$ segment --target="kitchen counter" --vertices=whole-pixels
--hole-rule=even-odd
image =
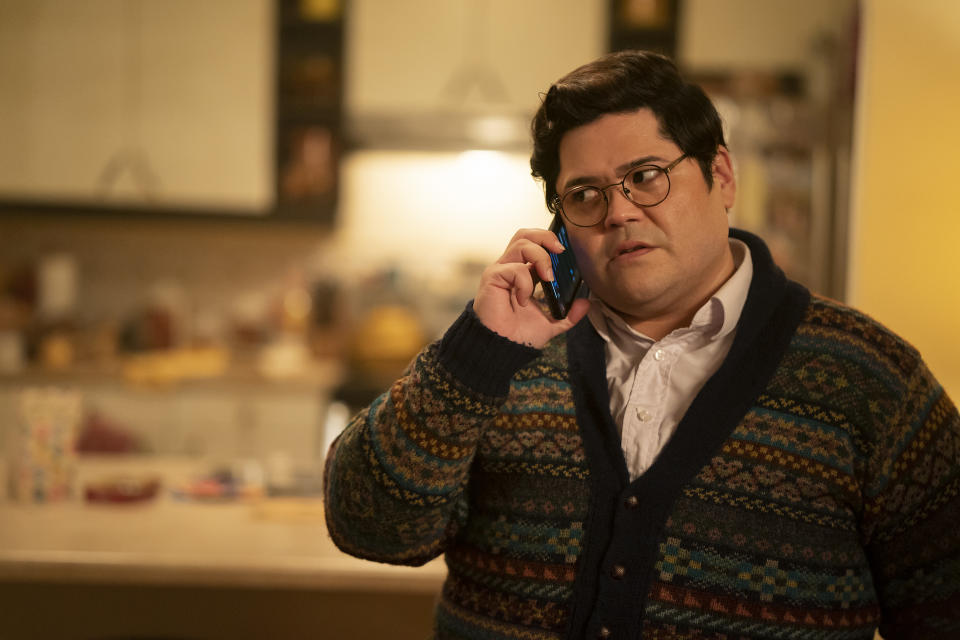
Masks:
[[[126,506],[70,504],[0,505],[0,580],[58,582],[162,584],[166,585],[290,587],[438,592],[446,570],[440,559],[418,568],[389,566],[355,559],[337,550],[327,535],[318,501],[265,500],[255,504],[213,504],[179,503],[160,498],[155,504]]]
[[[355,559],[337,550],[326,532],[320,498],[262,498],[231,502],[187,501],[171,496],[170,481],[189,476],[197,462],[148,459],[81,464],[80,485],[88,478],[137,469],[142,473],[162,471],[164,485],[154,499],[140,503],[118,504],[87,503],[81,500],[36,505],[0,502],[0,580],[67,583],[296,588],[438,593],[446,572],[441,558],[420,567],[397,567]]]

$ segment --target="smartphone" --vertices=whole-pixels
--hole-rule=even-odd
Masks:
[[[567,250],[559,254],[550,253],[554,276],[554,280],[550,282],[541,280],[541,285],[550,310],[554,318],[559,319],[565,318],[574,300],[587,289],[582,284],[582,280],[565,227],[559,214],[556,214],[548,229],[554,233]]]

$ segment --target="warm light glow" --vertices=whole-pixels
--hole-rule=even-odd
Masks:
[[[341,247],[351,270],[363,271],[403,263],[405,268],[426,269],[448,268],[464,257],[490,263],[498,257],[517,229],[531,226],[546,227],[550,219],[544,204],[542,187],[531,178],[527,154],[472,150],[464,152],[365,151],[353,154],[346,159],[343,172]]]
[[[952,0],[930,0],[920,3],[903,3],[896,0],[877,0],[863,5],[863,36],[858,97],[857,167],[854,176],[855,201],[852,231],[850,301],[902,335],[919,349],[935,375],[955,398],[960,394],[960,343],[955,332],[960,320],[960,257],[955,247],[960,234],[960,217],[954,172],[960,132],[956,117],[960,109],[960,85],[951,79],[960,78],[960,5]]]
[[[473,119],[468,125],[468,134],[475,140],[487,145],[496,146],[509,144],[516,140],[525,140],[527,132],[517,119],[504,116],[489,115]]]

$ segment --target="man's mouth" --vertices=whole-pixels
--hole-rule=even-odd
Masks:
[[[652,246],[637,242],[631,242],[627,243],[624,243],[618,246],[616,250],[615,257],[619,257],[628,254],[652,248]]]

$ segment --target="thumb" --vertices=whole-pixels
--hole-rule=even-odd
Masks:
[[[579,298],[573,302],[565,318],[556,322],[554,326],[558,329],[558,334],[567,331],[577,324],[587,313],[590,307],[590,301],[584,298]]]

